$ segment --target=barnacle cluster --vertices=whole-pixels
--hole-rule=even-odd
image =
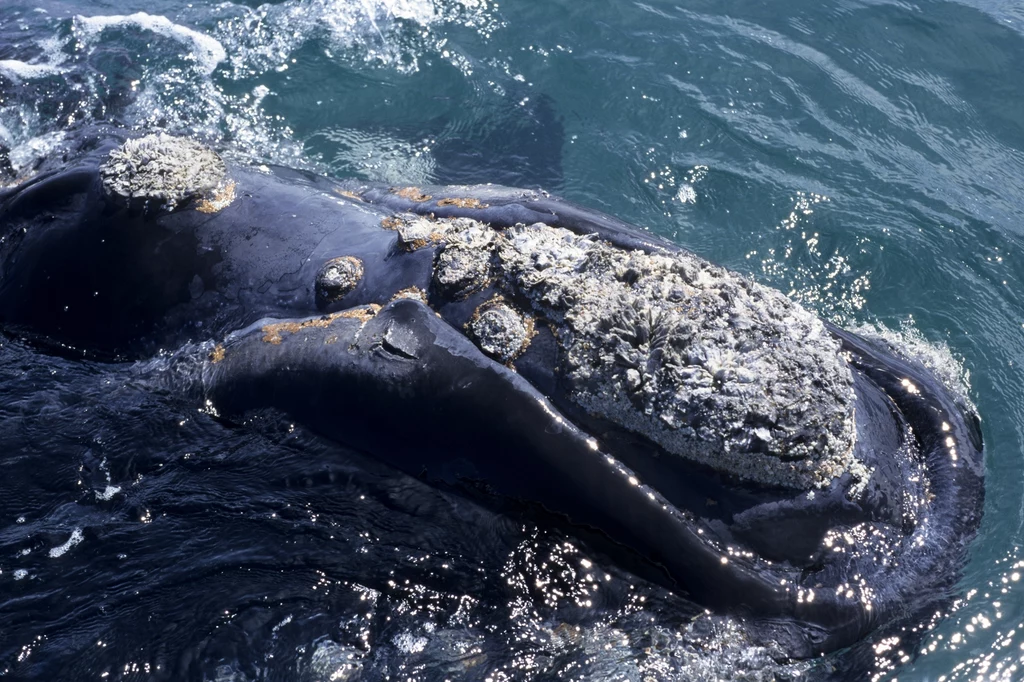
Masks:
[[[208,194],[216,200],[220,188],[226,177],[226,168],[222,159],[211,149],[191,139],[156,133],[125,141],[119,148],[113,150],[99,169],[104,188],[110,195],[119,197],[130,202],[135,200],[155,203],[171,209],[186,199],[203,197]],[[211,202],[212,211],[223,207]],[[233,187],[226,194],[233,198]]]
[[[508,362],[515,359],[529,344],[534,332],[532,319],[523,315],[513,306],[506,303],[499,297],[479,306],[467,326],[473,338],[484,353],[502,362]]]
[[[550,327],[560,346],[559,371],[567,387],[569,399],[590,413],[648,438],[665,450],[749,481],[803,489],[822,488],[846,472],[863,483],[870,474],[854,456],[855,432],[853,378],[836,342],[818,318],[782,294],[686,252],[625,250],[597,238],[541,223],[498,229],[468,218],[440,219],[418,216],[395,216],[401,239],[441,244],[434,263],[434,285],[447,298],[489,286],[503,296],[502,306],[480,312],[466,329],[486,353],[505,362],[515,357],[522,330],[515,320],[531,318]]]
[[[315,289],[317,304],[321,307],[340,300],[346,295],[355,289],[364,276],[364,267],[362,262],[359,258],[352,256],[343,256],[329,260],[321,267],[316,276]]]
[[[624,251],[592,236],[541,224],[506,229],[499,242],[496,259],[506,287],[527,298],[536,313],[555,324],[571,399],[587,411],[649,438],[666,450],[750,481],[806,489],[825,486],[847,471],[864,480],[868,474],[852,454],[855,436],[853,378],[838,345],[818,318],[781,294],[685,252]]]
[[[496,231],[487,225],[466,219],[455,219],[465,222],[446,232],[444,249],[437,256],[434,271],[434,283],[445,296],[454,299],[459,299],[486,286],[491,278],[492,247],[497,235]]]

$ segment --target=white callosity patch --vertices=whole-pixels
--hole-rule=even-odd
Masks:
[[[161,202],[171,208],[181,201],[215,190],[225,178],[226,168],[222,159],[207,147],[193,140],[158,133],[126,141],[121,147],[113,151],[99,170],[107,193],[130,200],[134,199]]]
[[[453,298],[461,298],[485,285],[490,278],[490,253],[495,237],[494,229],[473,221],[462,229],[450,232],[446,238],[445,248],[438,254],[434,271],[434,280],[445,294]]]
[[[587,410],[645,436],[670,451],[748,480],[800,488],[821,487],[852,468],[854,398],[851,372],[839,353],[839,346],[816,317],[781,294],[689,254],[628,252],[589,237],[541,224],[509,230],[498,254],[506,279],[557,325],[573,399]]]
[[[319,303],[326,304],[341,300],[344,296],[353,291],[362,279],[364,274],[364,268],[361,260],[353,256],[344,256],[329,260],[321,268],[317,275],[316,282],[316,296]]]
[[[385,220],[385,228],[397,230],[400,244],[407,250],[415,250],[440,240],[446,227],[439,227],[439,223],[428,218],[412,215],[398,217],[393,220]]]
[[[687,253],[626,251],[594,237],[540,224],[493,231],[493,240],[478,240],[488,255],[493,286],[551,325],[561,349],[559,372],[567,379],[570,399],[592,414],[647,437],[668,451],[746,480],[801,489],[822,488],[847,471],[863,483],[869,473],[853,455],[855,437],[853,378],[839,347],[818,318],[782,294]],[[437,278],[464,279],[447,273],[450,267],[445,251],[464,249],[462,234],[473,221],[435,221],[430,231],[447,245],[438,258]]]
[[[484,352],[502,362],[511,361],[525,349],[529,342],[532,330],[530,321],[525,319],[515,309],[503,302],[498,301],[481,306],[469,324],[469,328],[477,343]]]

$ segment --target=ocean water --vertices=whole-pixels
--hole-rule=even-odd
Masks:
[[[875,680],[1024,680],[1024,296],[1024,8],[1004,0],[950,2],[686,0],[679,2],[424,0],[191,0],[1,0],[0,5],[0,145],[10,150],[0,181],[21,178],[69,129],[98,120],[196,135],[239,160],[275,162],[341,177],[408,183],[494,182],[545,189],[620,217],[791,294],[824,317],[849,327],[870,327],[914,348],[976,404],[982,417],[988,473],[985,516],[955,599],[920,627],[927,631],[910,651],[897,637],[873,641]],[[723,626],[705,630],[693,605],[606,562],[570,535],[476,507],[268,416],[231,430],[204,412],[149,387],[139,369],[43,355],[14,339],[0,338],[0,677],[15,680],[815,680],[827,675],[834,660],[782,665]]]

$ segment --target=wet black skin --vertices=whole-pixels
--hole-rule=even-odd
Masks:
[[[849,354],[857,393],[858,456],[876,471],[860,501],[849,501],[845,477],[809,500],[804,492],[753,487],[670,457],[645,440],[582,414],[566,397],[556,374],[557,346],[545,328],[511,368],[487,358],[460,330],[476,305],[491,295],[487,289],[463,301],[447,299],[430,280],[437,245],[406,251],[380,221],[398,211],[468,216],[499,226],[540,221],[599,236],[623,248],[679,250],[620,221],[537,192],[490,187],[419,187],[426,200],[407,199],[386,187],[344,183],[283,169],[230,168],[237,198],[220,212],[204,213],[188,202],[170,212],[157,206],[128,208],[104,194],[97,167],[122,139],[106,134],[82,137],[79,153],[0,196],[0,323],[5,332],[33,339],[49,348],[115,361],[138,359],[191,342],[220,342],[216,362],[207,362],[202,379],[207,396],[227,420],[265,407],[280,409],[315,431],[389,462],[404,471],[479,499],[516,499],[542,509],[550,520],[601,534],[613,558],[643,559],[651,576],[710,609],[743,617],[755,638],[776,640],[791,657],[802,658],[836,650],[933,609],[952,594],[970,541],[980,521],[983,492],[982,444],[977,422],[924,367],[842,329],[830,328]],[[316,303],[315,276],[325,262],[341,255],[361,258],[366,275],[352,292],[332,304]],[[842,553],[822,550],[824,532],[872,521],[890,537],[888,566],[859,544]],[[837,589],[859,575],[873,592],[869,606]],[[428,302],[392,298],[412,285],[428,293]],[[477,199],[471,208],[438,204],[439,199]],[[367,320],[358,313],[367,304],[384,306]],[[915,518],[905,506],[909,498],[922,504]],[[265,327],[290,322],[275,338]],[[727,553],[726,546],[754,554],[752,558]],[[814,588],[813,602],[797,597]]]

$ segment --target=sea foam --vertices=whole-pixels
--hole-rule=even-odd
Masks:
[[[0,60],[0,74],[8,78],[17,84],[25,80],[30,80],[60,73],[62,69],[50,64],[33,64],[18,60],[9,59],[5,60]]]
[[[93,38],[109,28],[122,27],[132,27],[152,32],[188,45],[192,48],[191,55],[204,73],[209,76],[227,57],[226,51],[219,41],[210,36],[172,22],[164,16],[154,15],[139,12],[131,15],[99,15],[90,17],[76,16],[76,23],[83,38]]]
[[[49,556],[52,558],[57,558],[65,554],[70,549],[81,542],[84,538],[83,534],[81,529],[76,527],[67,541],[60,546],[54,547],[49,550]]]

